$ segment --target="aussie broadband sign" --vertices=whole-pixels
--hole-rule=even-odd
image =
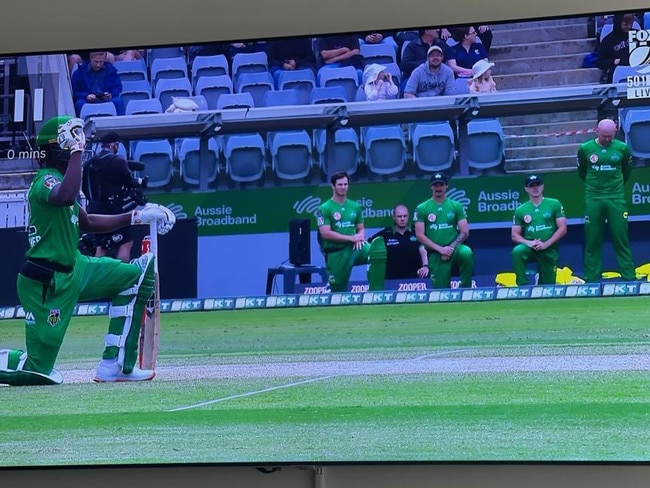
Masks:
[[[152,200],[165,205],[174,211],[179,218],[196,218],[200,236],[287,232],[290,220],[296,218],[312,219],[315,230],[315,219],[313,215],[319,205],[331,197],[331,186],[321,185],[219,191],[198,193],[165,193],[152,196]],[[510,227],[515,208],[528,198],[524,188],[524,175],[506,175],[480,178],[452,178],[449,183],[448,196],[462,203],[466,209],[470,225],[497,227]],[[419,203],[431,197],[431,190],[427,179],[392,182],[351,182],[349,197],[359,202],[368,229],[392,225],[391,213],[394,206],[400,203],[407,205],[412,212]],[[566,214],[569,219],[583,218],[584,185],[575,172],[544,174],[545,196],[559,199],[564,205]],[[626,187],[630,216],[650,220],[650,168],[635,168]]]

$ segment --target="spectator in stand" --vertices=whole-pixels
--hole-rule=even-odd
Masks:
[[[316,72],[316,63],[310,38],[301,37],[299,38],[293,38],[272,40],[268,42],[269,71],[273,74],[276,88],[277,87],[280,74],[283,71],[291,71],[303,69],[309,69]]]
[[[373,63],[365,67],[363,76],[364,80],[363,89],[367,100],[370,101],[390,99],[396,98],[399,92],[399,88],[394,82],[391,73],[387,72],[385,66]]]
[[[473,26],[457,28],[454,32],[454,39],[458,43],[451,48],[451,55],[447,63],[457,77],[472,77],[472,68],[475,63],[480,60],[487,60],[488,56],[487,50],[483,44],[476,42],[477,32]]]
[[[349,36],[336,36],[319,38],[317,42],[318,52],[321,58],[323,64],[323,68],[352,66],[356,68],[360,82],[362,82],[363,71],[363,57],[360,53],[360,47],[358,35],[351,35]],[[318,83],[320,86],[320,79]]]
[[[473,65],[472,69],[473,75],[468,81],[470,93],[491,93],[496,92],[496,84],[492,77],[491,69],[495,64],[483,60],[479,60]]]
[[[106,62],[113,63],[116,61],[129,61],[141,59],[144,57],[144,50],[115,48],[114,50],[110,48],[106,50]],[[85,62],[90,60],[90,53],[93,51],[80,51],[77,53],[68,55],[68,63],[70,74],[74,70],[75,66],[81,65]],[[113,54],[115,52],[119,53],[117,55]]]
[[[424,97],[455,94],[456,90],[454,74],[450,67],[443,63],[444,57],[444,53],[443,48],[437,45],[433,45],[428,49],[427,56],[427,60],[416,68],[409,78],[404,91],[404,98]]]
[[[491,46],[493,38],[493,33],[489,25],[474,25],[474,28],[477,33],[477,37],[485,47],[487,52],[489,53]],[[450,30],[446,28],[441,28],[440,38],[446,41],[450,38],[452,38],[452,34]]]
[[[90,53],[90,61],[84,64],[73,73],[71,83],[74,96],[76,112],[80,114],[82,106],[87,103],[97,103],[110,101],[114,104],[118,115],[125,115],[124,105],[120,97],[122,86],[118,73],[114,66],[106,61],[107,54],[104,50]]]
[[[197,56],[205,56],[228,55],[229,51],[230,44],[224,43],[209,43],[211,44],[199,45],[194,45],[189,47],[188,50],[189,64],[191,64]]]
[[[397,43],[394,37],[396,33],[393,31],[380,31],[378,32],[368,32],[360,34],[360,38],[364,43],[369,44],[377,44],[384,43],[392,45],[396,51],[398,47]]]
[[[230,61],[232,62],[232,60],[236,54],[243,53],[266,52],[267,48],[267,41],[254,41],[252,42],[239,42],[231,43],[228,47],[228,56]]]
[[[613,72],[617,66],[629,66],[629,45],[628,32],[632,29],[635,18],[633,13],[623,13],[614,15],[611,33],[605,36],[600,45],[597,66],[602,70],[603,74],[602,81],[609,83],[613,83]]]
[[[450,55],[450,49],[444,42],[439,39],[439,29],[432,28],[419,31],[420,35],[419,39],[413,40],[408,43],[405,48],[401,59],[401,63],[400,67],[403,74],[403,78],[407,79],[416,68],[426,61],[427,57],[427,53],[431,46],[436,45],[440,46],[443,51],[445,59],[449,59]]]

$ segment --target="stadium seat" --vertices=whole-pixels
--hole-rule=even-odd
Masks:
[[[113,64],[117,71],[120,79],[123,82],[131,81],[148,80],[147,67],[143,59],[137,59],[139,60],[127,61],[115,61]]]
[[[650,109],[633,108],[628,110],[622,125],[626,141],[630,148],[633,157],[644,159],[650,158]]]
[[[349,175],[353,175],[358,170],[360,163],[359,136],[355,130],[351,128],[342,128],[335,131],[335,135],[334,160],[337,166],[330,172],[346,171]],[[317,130],[315,133],[315,143],[319,161],[319,165],[323,173],[327,176],[328,172],[326,148],[327,148],[327,135],[325,130]]]
[[[470,168],[479,169],[486,169],[496,167],[502,163],[504,154],[504,136],[502,127],[500,123],[497,119],[474,119],[467,124],[469,153],[467,160]]]
[[[393,44],[381,42],[383,43],[374,44],[360,43],[360,53],[364,58],[364,64],[367,65],[374,63],[385,65],[389,63],[397,63],[395,46]]]
[[[201,110],[209,110],[208,105],[207,99],[202,95],[194,95],[196,96],[186,97],[186,98],[193,101],[197,104],[199,112]]]
[[[221,147],[221,139],[217,139],[213,138],[208,139],[208,159],[200,159],[200,140],[197,138],[187,138],[182,140],[180,146],[178,156],[180,164],[180,169],[183,180],[187,183],[193,185],[199,185],[201,166],[208,165],[208,184],[213,183],[217,178],[219,167],[219,154]]]
[[[187,65],[184,57],[177,57],[173,58],[162,58],[154,59],[150,68],[150,77],[152,84],[155,90],[156,83],[161,79],[180,78],[187,78],[188,74]]]
[[[396,173],[403,169],[406,161],[406,146],[404,134],[401,126],[396,125],[392,126],[375,126],[362,129],[363,137],[363,143],[365,147],[365,160],[368,167],[373,173],[384,175]]]
[[[253,98],[251,93],[246,92],[242,93],[227,94],[221,95],[217,101],[217,110],[233,109],[240,108],[252,108],[255,106]]]
[[[386,68],[386,71],[390,73],[392,76],[394,82],[399,88],[402,78],[402,73],[400,68],[398,64],[396,63],[387,63],[385,64]]]
[[[126,115],[147,114],[158,113],[162,113],[162,107],[159,99],[155,98],[151,98],[149,99],[140,100],[136,99],[130,100],[126,106],[125,111]]]
[[[152,90],[148,81],[144,80],[139,80],[135,81],[126,81],[122,82],[122,91],[120,96],[126,108],[131,100],[143,100],[150,99],[152,95]]]
[[[251,73],[268,72],[268,58],[266,53],[262,51],[258,52],[248,53],[236,53],[232,60],[232,76],[235,81],[242,73]]]
[[[317,78],[319,87],[340,86],[344,88],[346,95],[346,101],[354,101],[359,83],[359,76],[356,69],[352,66],[348,66],[344,67],[335,67],[337,68],[324,67],[319,70]]]
[[[345,89],[341,86],[331,86],[329,87],[315,87],[312,91],[310,97],[310,104],[343,103],[347,102]]]
[[[154,89],[155,96],[159,99],[163,108],[163,111],[167,109],[172,103],[172,97],[190,97],[192,94],[192,88],[189,79],[185,78],[172,78],[170,79],[160,79]]]
[[[225,94],[231,94],[233,91],[233,86],[231,78],[227,75],[219,75],[217,76],[202,76],[197,82],[194,90],[195,94],[204,96],[207,101],[208,107],[210,109],[216,109],[219,97]]]
[[[456,78],[455,81],[456,93],[459,94],[468,94],[471,92],[470,91],[468,83],[468,78]]]
[[[315,75],[313,71],[309,69],[301,69],[297,70],[282,70],[279,75],[277,90],[292,89],[297,89],[298,91],[299,99],[301,104],[308,104],[309,102],[311,93],[316,84]]]
[[[91,117],[108,116],[117,116],[116,106],[111,102],[100,102],[98,103],[86,103],[81,107],[80,114],[80,119],[87,120]]]
[[[275,173],[279,178],[287,180],[294,180],[304,178],[310,174],[312,165],[311,144],[311,139],[306,131],[301,131],[283,132],[279,132],[269,135],[269,144],[272,166]]]
[[[266,92],[274,89],[274,85],[272,75],[267,71],[263,72],[244,72],[239,75],[236,80],[236,92],[239,93],[249,92],[252,96],[256,107],[260,107],[263,106],[264,95]]]
[[[161,187],[167,185],[171,180],[173,172],[173,163],[172,148],[168,140],[144,140],[138,141],[133,152],[133,159],[141,162],[145,164],[145,168],[140,175],[149,177],[148,188],[154,188]]]
[[[160,47],[148,49],[147,54],[147,62],[150,68],[154,60],[157,59],[173,58],[184,57],[183,51],[181,47]]]
[[[214,76],[229,75],[229,68],[227,59],[225,55],[221,54],[220,55],[204,56],[196,56],[192,62],[191,70],[192,82],[195,87],[199,77],[206,76]]]
[[[283,90],[275,90],[265,91],[262,106],[266,107],[273,106],[278,106],[299,105],[299,97],[297,89],[287,89]]]
[[[226,138],[224,150],[224,154],[226,161],[226,171],[232,181],[241,182],[249,182],[256,181],[262,178],[264,174],[266,162],[264,141],[259,134],[252,134],[248,135],[233,135]]]
[[[436,123],[413,124],[411,138],[413,146],[413,158],[414,162],[419,169],[423,171],[442,171],[450,168],[453,163],[455,148],[455,139],[454,134],[450,125],[447,121]]]

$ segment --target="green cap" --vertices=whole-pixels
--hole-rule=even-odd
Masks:
[[[37,136],[36,143],[37,146],[41,146],[49,144],[56,143],[57,139],[59,126],[65,123],[73,117],[65,115],[67,116],[56,116],[51,118],[45,122]]]

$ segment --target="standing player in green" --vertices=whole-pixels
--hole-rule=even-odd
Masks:
[[[320,205],[316,213],[318,232],[318,240],[325,259],[329,277],[330,291],[335,292],[346,292],[353,265],[370,264],[368,271],[369,290],[382,290],[384,286],[386,263],[386,247],[383,238],[376,238],[370,243],[366,242],[364,223],[361,206],[357,202],[347,198],[349,186],[349,178],[346,172],[338,172],[331,176],[332,198]]]
[[[418,239],[425,247],[429,254],[428,262],[433,288],[451,288],[452,269],[459,268],[461,287],[471,288],[474,265],[473,251],[463,243],[469,235],[469,227],[465,210],[462,204],[454,200],[447,198],[448,178],[444,173],[436,173],[431,177],[432,197],[416,207],[414,218],[415,231]]]
[[[40,170],[36,174],[28,192],[29,216],[29,248],[26,254],[26,261],[17,278],[18,295],[25,314],[25,330],[26,350],[0,349],[0,384],[21,385],[49,385],[62,383],[63,378],[54,365],[76,304],[80,300],[110,298],[108,333],[105,338],[105,349],[95,375],[95,381],[106,382],[151,380],[155,371],[136,368],[140,324],[146,303],[153,291],[154,283],[153,253],[148,253],[130,263],[104,257],[99,258],[84,256],[78,251],[79,231],[108,232],[132,224],[141,224],[157,221],[159,233],[164,234],[172,228],[175,222],[174,214],[161,205],[149,204],[140,210],[117,215],[87,214],[77,201],[81,186],[81,163],[85,142],[82,120],[65,116],[49,119],[43,126],[38,136]]]
[[[559,248],[558,241],[567,233],[567,224],[563,206],[557,199],[543,197],[544,186],[542,179],[537,175],[529,175],[525,181],[525,189],[529,196],[529,201],[520,205],[515,211],[511,233],[512,240],[517,244],[512,251],[513,267],[516,277],[516,284],[520,286],[529,284],[526,275],[526,262],[537,262],[539,276],[538,284],[555,284],[557,267],[559,260]]]
[[[623,280],[632,281],[636,279],[635,267],[630,246],[628,232],[628,211],[624,193],[624,186],[629,179],[631,172],[631,152],[626,143],[614,138],[618,125],[611,119],[602,119],[597,126],[597,138],[581,145],[578,151],[578,174],[585,183],[585,214],[584,227],[585,237],[584,260],[584,278],[586,282],[599,282],[602,275],[602,248],[606,224],[609,225],[610,235],[620,273]]]

